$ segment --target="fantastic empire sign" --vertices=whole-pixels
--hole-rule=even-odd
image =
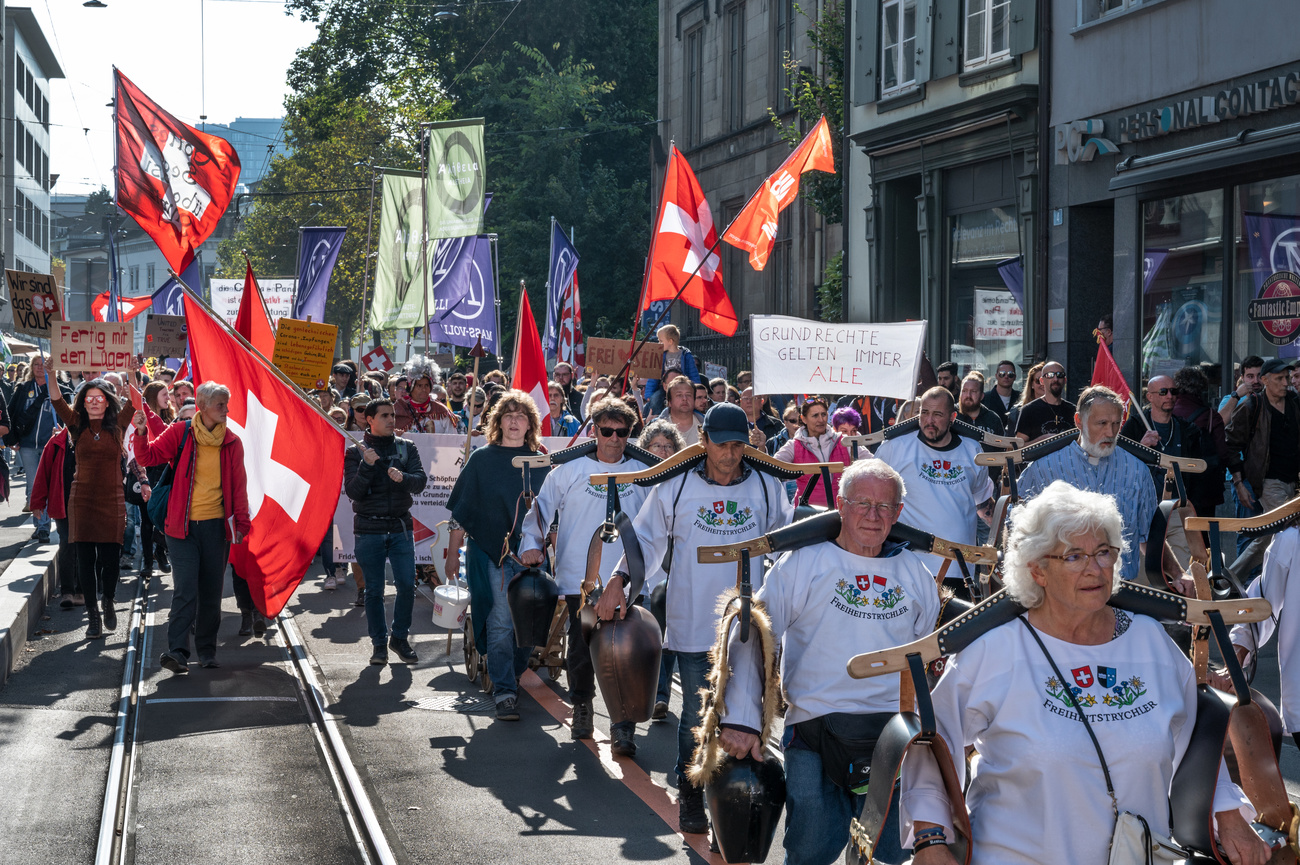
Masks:
[[[1294,342],[1300,333],[1300,277],[1293,272],[1276,272],[1265,281],[1258,297],[1250,301],[1248,308],[1248,319],[1258,324],[1265,338],[1274,345],[1283,346]]]

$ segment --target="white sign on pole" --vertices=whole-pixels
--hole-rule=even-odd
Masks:
[[[974,339],[979,340],[994,340],[1003,341],[1023,339],[1023,313],[1011,292],[977,287],[974,292]]]
[[[721,378],[726,380],[728,372],[727,367],[706,361],[703,364],[703,372],[707,379],[711,380],[717,378]]]
[[[279,319],[290,316],[297,278],[265,278],[258,280],[257,284],[271,317],[272,324],[277,326]],[[216,313],[224,319],[226,323],[233,326],[244,290],[244,279],[214,279],[210,280],[211,305]]]
[[[801,394],[870,395],[905,399],[914,396],[927,325],[925,321],[890,323],[827,323],[785,316],[750,316],[750,331],[755,393],[764,394]]]

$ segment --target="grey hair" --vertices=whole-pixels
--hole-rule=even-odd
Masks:
[[[685,446],[685,441],[675,424],[666,419],[656,419],[645,426],[637,441],[638,446],[644,448],[654,439],[660,436],[668,438],[673,445],[675,451],[681,451]]]
[[[906,493],[905,483],[901,475],[884,461],[876,458],[869,458],[853,462],[842,474],[839,481],[838,491],[841,498],[845,497],[851,485],[860,480],[870,478],[894,482],[896,489],[895,501],[901,503]]]
[[[1034,609],[1044,602],[1044,589],[1034,581],[1029,566],[1053,553],[1059,544],[1069,545],[1070,539],[1083,534],[1099,531],[1105,533],[1108,543],[1120,549],[1121,555],[1129,549],[1123,537],[1123,521],[1113,496],[1077,489],[1064,481],[1056,480],[1026,504],[1018,506],[1014,513],[1004,563],[1003,582],[1010,596],[1028,609]],[[1121,569],[1117,565],[1113,572],[1112,593],[1122,584]]]
[[[1082,424],[1086,424],[1087,418],[1093,408],[1099,404],[1112,404],[1123,411],[1124,403],[1120,396],[1114,391],[1102,385],[1096,385],[1086,388],[1080,395],[1076,409]]]
[[[212,400],[218,397],[225,397],[228,401],[231,395],[230,391],[225,385],[209,380],[199,385],[195,390],[195,406],[200,410]]]

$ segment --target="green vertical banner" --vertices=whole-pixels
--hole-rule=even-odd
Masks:
[[[483,222],[486,166],[483,147],[484,123],[482,118],[435,123],[430,128],[428,160],[428,230],[430,239],[472,236],[483,233]]]
[[[417,172],[386,170],[383,178],[377,266],[373,299],[368,326],[375,330],[390,328],[412,328],[422,325],[424,272],[421,267],[422,194],[421,175]]]

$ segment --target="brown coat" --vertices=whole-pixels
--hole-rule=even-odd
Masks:
[[[61,420],[69,427],[76,455],[76,467],[67,504],[71,543],[122,543],[126,517],[122,472],[123,432],[130,422],[133,414],[129,403],[118,415],[119,427],[104,430],[100,421],[93,421],[83,430],[79,416],[66,401],[59,399],[51,402]]]

